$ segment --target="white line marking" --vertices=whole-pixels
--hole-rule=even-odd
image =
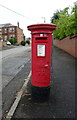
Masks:
[[[12,120],[11,119],[17,107],[23,93],[26,88],[27,85],[29,80],[30,80],[31,74],[31,70],[28,76],[26,80],[25,78],[25,81],[22,87],[18,93],[17,97],[16,98],[16,99],[11,107],[11,108],[8,113],[6,117],[8,120]]]

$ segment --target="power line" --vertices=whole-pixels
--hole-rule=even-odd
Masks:
[[[15,13],[16,14],[21,16],[25,18],[33,21],[37,21],[38,22],[37,20],[33,19],[23,15],[23,14],[17,12],[1,4],[0,5],[0,6],[10,11]]]

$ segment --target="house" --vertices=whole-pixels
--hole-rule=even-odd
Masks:
[[[1,23],[0,25],[0,36],[2,39],[2,29],[3,25]]]
[[[19,23],[18,21],[17,26],[13,25],[9,23],[5,24],[0,24],[0,35],[2,38],[4,42],[6,42],[11,38],[15,38],[17,41],[17,43],[21,43],[19,42],[23,41],[24,37],[23,39],[23,30],[19,27]]]

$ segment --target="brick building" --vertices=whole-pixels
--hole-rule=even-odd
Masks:
[[[0,37],[2,37],[2,30],[3,24],[0,24]]]
[[[15,38],[17,41],[17,43],[21,43],[19,42],[23,41],[24,37],[23,39],[23,30],[19,27],[19,23],[18,22],[17,26],[11,25],[13,24],[7,23],[9,24],[0,24],[0,36],[2,36],[3,41],[6,42],[11,38]]]

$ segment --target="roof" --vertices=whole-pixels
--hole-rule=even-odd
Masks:
[[[9,23],[5,23],[7,24],[0,24],[0,28],[4,27],[15,26]]]
[[[15,25],[12,25],[11,23],[8,23],[4,24],[0,24],[0,28],[6,27],[15,26],[22,30],[21,28]]]

